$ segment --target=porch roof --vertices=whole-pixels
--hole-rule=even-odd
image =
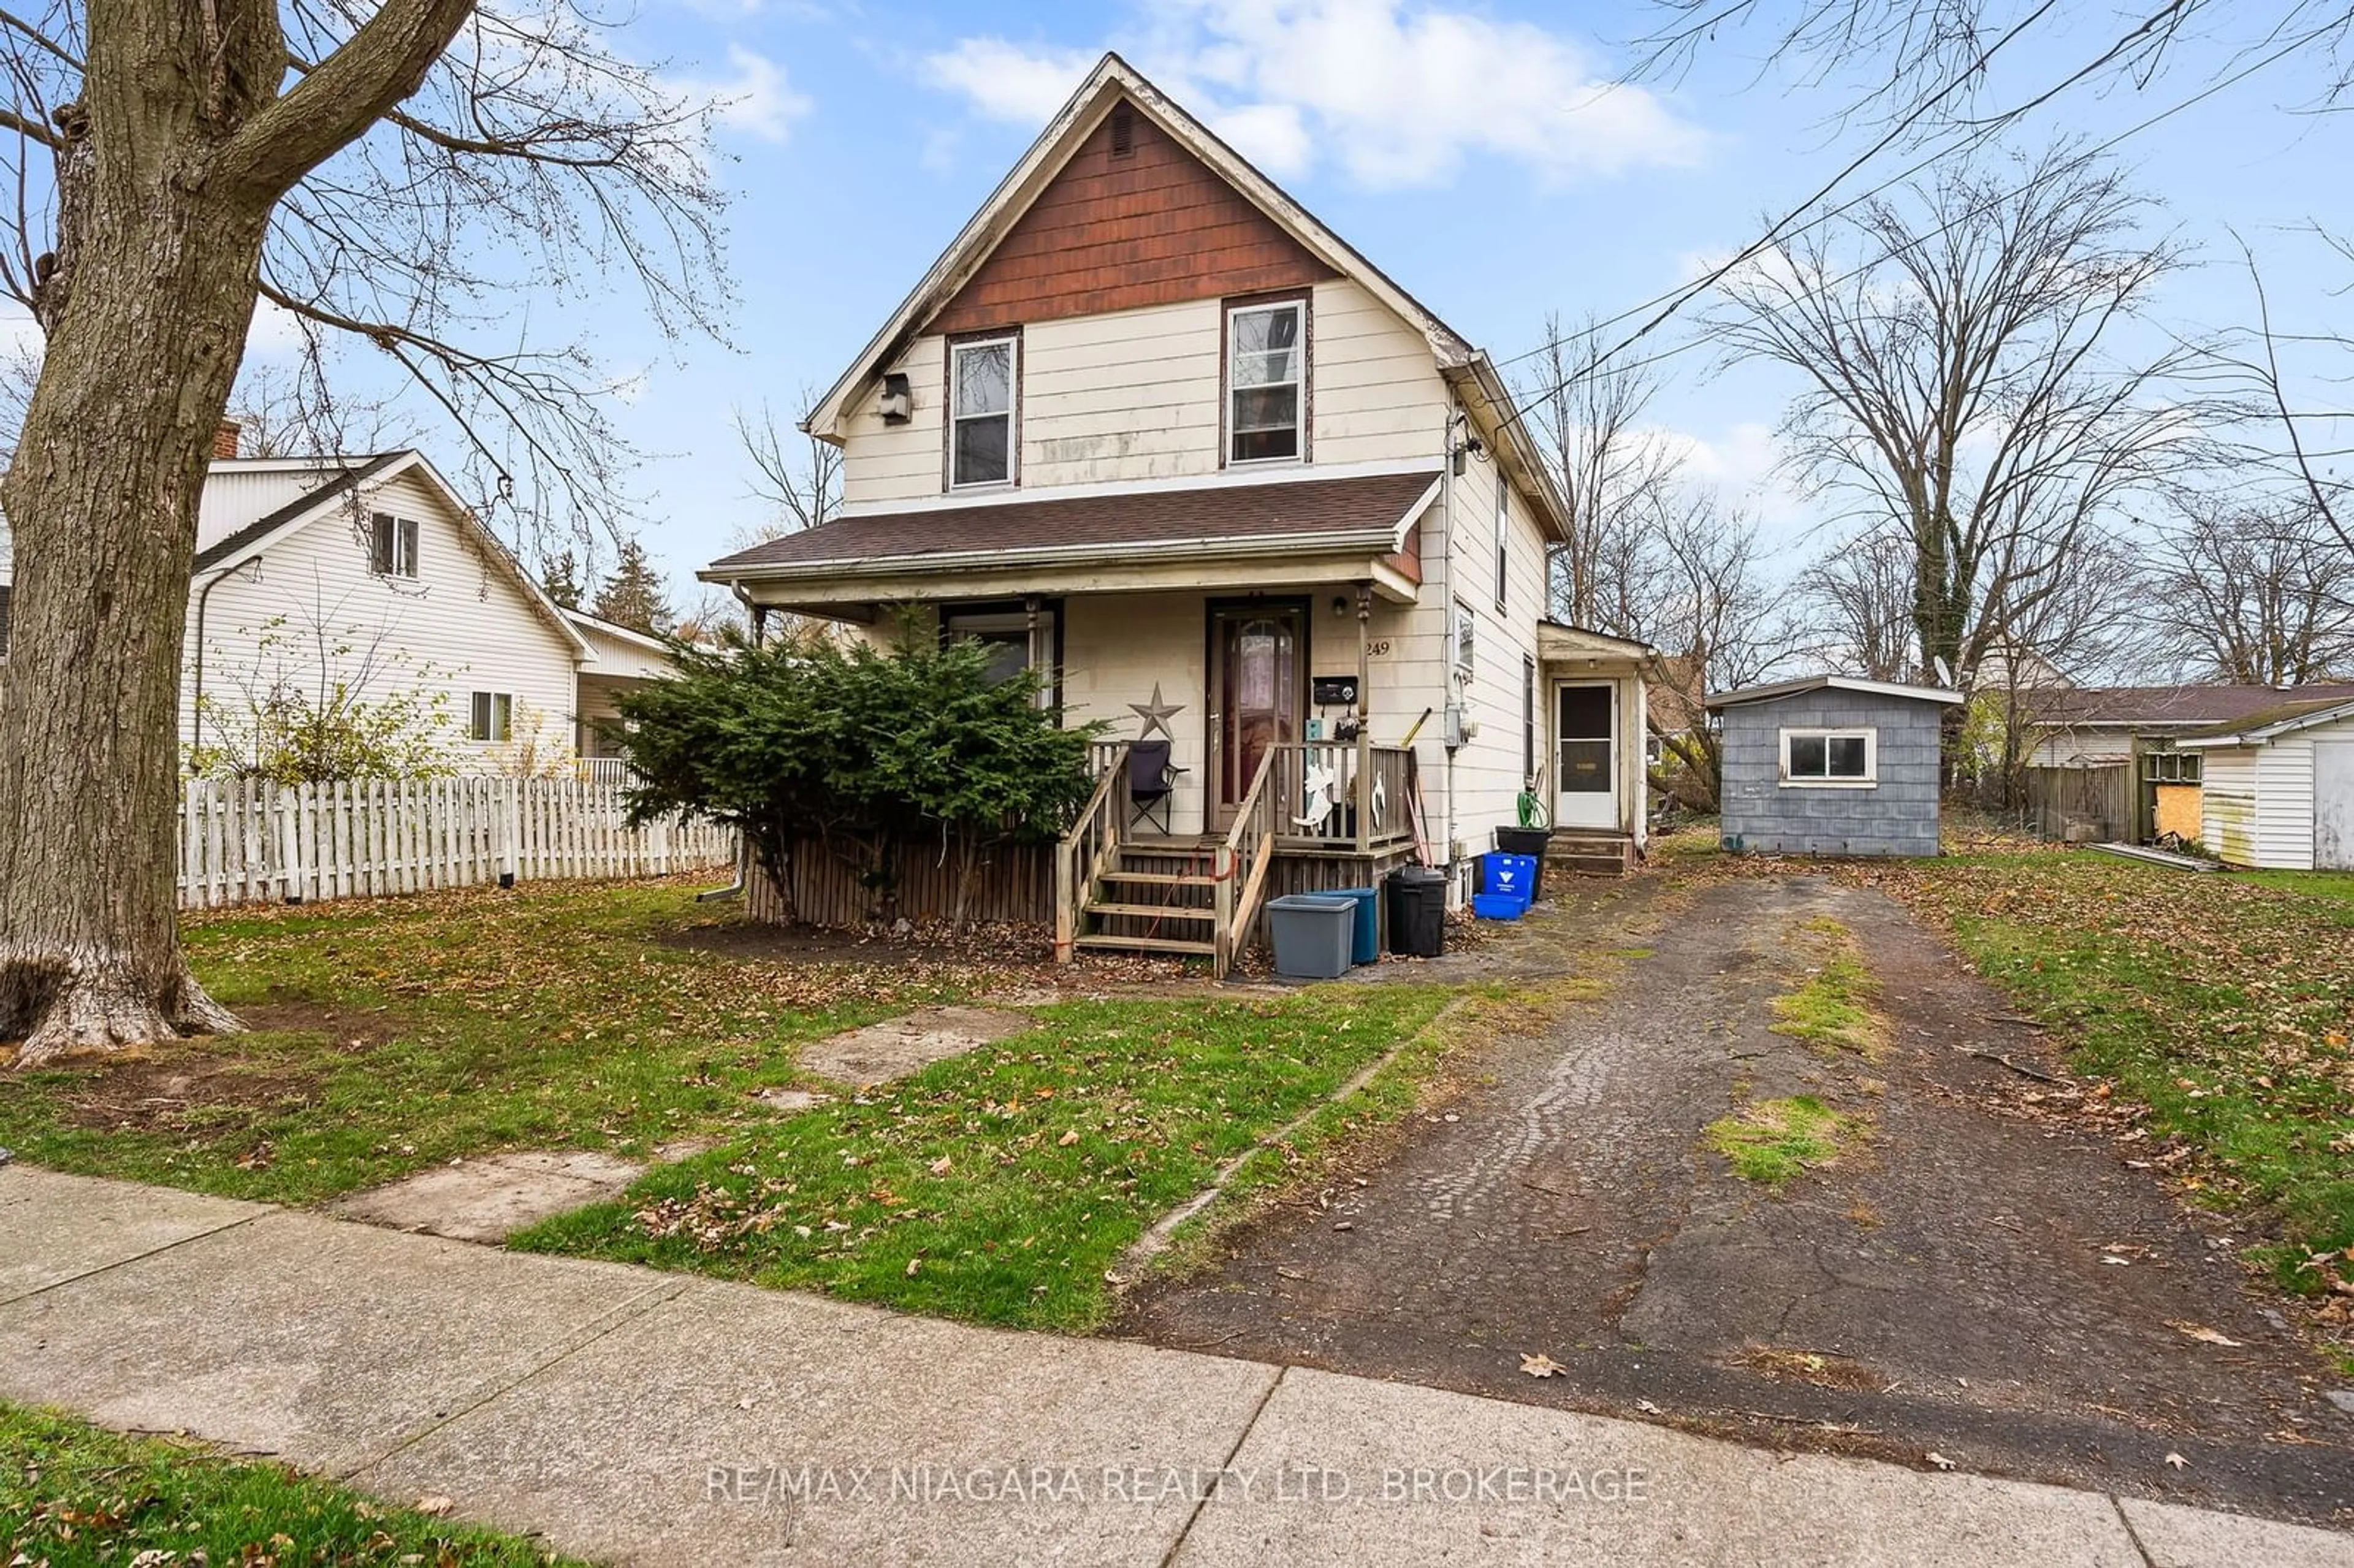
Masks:
[[[848,575],[953,573],[1104,559],[1194,558],[1302,549],[1384,554],[1398,551],[1406,525],[1427,503],[1439,480],[1433,470],[1246,483],[1228,482],[1079,495],[1002,498],[847,516],[719,559],[700,574],[707,579],[748,584]]]

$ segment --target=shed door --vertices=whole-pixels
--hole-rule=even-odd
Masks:
[[[1617,791],[1616,688],[1612,683],[1562,684],[1557,688],[1556,763],[1554,825],[1561,828],[1617,830],[1621,820]]]
[[[2331,740],[2314,743],[2314,800],[2315,865],[2316,870],[2354,870],[2354,741]]]

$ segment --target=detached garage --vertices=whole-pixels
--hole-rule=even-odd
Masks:
[[[2285,703],[2232,724],[2178,738],[2177,749],[2202,756],[2204,778],[2200,838],[2208,851],[2229,864],[2249,868],[2299,870],[2354,870],[2354,701],[2339,696]]]
[[[1716,694],[1706,703],[1709,714],[1722,716],[1722,842],[1728,851],[1844,855],[1927,856],[1940,853],[1940,719],[1944,709],[1964,700],[1953,691],[1836,676],[1820,676]]]

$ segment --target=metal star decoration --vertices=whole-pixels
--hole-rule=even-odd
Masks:
[[[1156,683],[1149,704],[1128,704],[1142,721],[1137,739],[1140,740],[1150,736],[1156,730],[1173,741],[1173,734],[1169,728],[1166,721],[1184,710],[1185,705],[1172,705],[1164,702],[1160,683]]]

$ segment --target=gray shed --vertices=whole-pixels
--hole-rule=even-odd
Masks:
[[[1940,716],[1943,708],[1964,699],[1949,690],[1833,676],[1818,676],[1713,695],[1705,704],[1710,714],[1722,715],[1721,831],[1723,846],[1731,851],[1850,855],[1935,855],[1939,851]]]

